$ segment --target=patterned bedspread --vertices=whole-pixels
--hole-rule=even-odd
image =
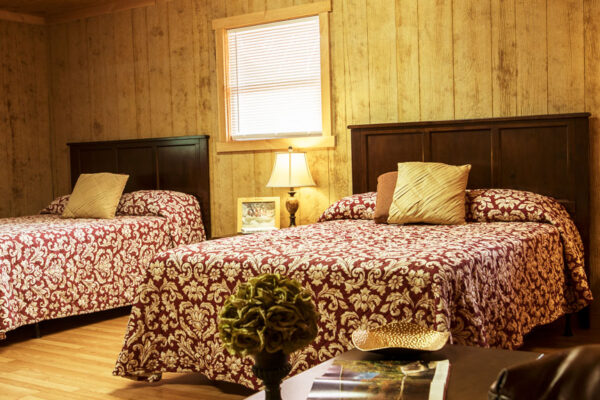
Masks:
[[[144,278],[150,261],[158,253],[181,244],[198,242],[205,238],[198,202],[194,197],[180,193],[161,191],[140,191],[123,195],[116,219],[61,219],[60,215],[69,197],[59,198],[44,210],[42,215],[14,218],[0,219],[0,338],[5,338],[5,333],[20,326],[50,319],[104,310],[131,304],[135,297],[137,287]]]
[[[132,311],[124,345],[113,374],[158,379],[161,372],[198,371],[211,379],[235,382],[257,389],[258,384],[251,371],[252,359],[240,359],[227,353],[218,339],[217,312],[239,283],[261,273],[276,272],[295,278],[314,293],[321,317],[318,336],[312,345],[292,355],[293,375],[351,348],[350,335],[360,325],[376,326],[399,320],[410,321],[442,331],[451,331],[454,343],[512,348],[522,344],[523,335],[537,325],[549,323],[565,313],[575,311],[589,303],[591,296],[583,267],[583,249],[579,235],[562,207],[550,199],[524,192],[473,191],[468,195],[469,224],[453,226],[409,225],[405,226],[377,225],[371,220],[375,197],[371,194],[343,199],[325,212],[321,223],[272,232],[205,242],[166,251],[154,258]]]

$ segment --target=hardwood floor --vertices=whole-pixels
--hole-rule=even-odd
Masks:
[[[127,320],[127,310],[114,311],[50,322],[42,324],[42,339],[32,338],[33,329],[29,326],[10,333],[6,341],[0,342],[0,398],[26,400],[45,399],[49,400],[94,399],[206,399],[235,400],[241,399],[253,393],[242,386],[225,383],[211,383],[198,374],[165,374],[161,382],[150,384],[112,376],[111,372],[122,343]],[[562,320],[535,330],[527,336],[523,350],[553,352],[586,343],[600,343],[600,310],[595,311],[592,318],[592,330],[581,330],[574,326],[574,337],[562,337],[564,324]]]
[[[245,398],[253,392],[242,386],[222,382],[214,384],[198,374],[165,374],[160,382],[150,384],[112,376],[112,370],[122,345],[128,318],[127,309],[94,315],[42,323],[42,337],[38,339],[32,338],[33,331],[32,327],[22,328],[9,335],[6,341],[0,343],[0,399],[17,399],[24,400],[45,399],[49,400],[118,399],[141,399],[145,400],[164,399],[195,399],[236,400]]]

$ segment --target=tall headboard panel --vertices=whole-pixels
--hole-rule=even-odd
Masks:
[[[206,233],[210,237],[211,229],[210,194],[208,135],[127,140],[94,142],[69,143],[71,166],[71,183],[73,187],[81,173],[110,172],[128,174],[129,178],[124,192],[146,189],[157,189],[178,191],[194,195],[198,198],[201,206]]]
[[[364,125],[350,126],[352,133],[352,153],[353,193],[376,191],[378,175],[397,169],[397,163],[407,161],[431,161],[457,165],[469,163],[473,166],[469,178],[469,188],[510,188],[530,191],[554,197],[564,204],[577,225],[587,249],[589,249],[589,150],[588,113],[466,120]]]

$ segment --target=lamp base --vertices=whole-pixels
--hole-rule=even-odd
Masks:
[[[299,202],[297,198],[295,196],[296,192],[292,190],[288,192],[288,193],[290,197],[286,200],[286,208],[288,212],[290,215],[290,227],[295,227],[296,225],[296,219],[295,214],[297,211],[299,206]]]

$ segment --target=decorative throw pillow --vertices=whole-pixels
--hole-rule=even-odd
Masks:
[[[378,224],[383,224],[387,223],[390,207],[392,203],[393,197],[398,175],[398,171],[394,171],[383,174],[378,177],[377,192],[377,196],[373,221]]]
[[[526,191],[507,189],[475,189],[466,191],[466,220],[472,222],[541,222],[554,223],[558,220],[571,218],[566,209],[556,200],[550,197]]]
[[[81,174],[78,179],[76,184],[62,215],[63,218],[114,218],[117,207],[129,176],[125,175],[106,173],[98,173],[96,174]]]
[[[47,207],[40,211],[40,214],[51,214],[62,215],[65,207],[69,201],[70,195],[63,195],[53,200]]]
[[[319,218],[318,222],[342,219],[362,219],[367,220],[372,219],[376,201],[377,192],[368,192],[366,193],[357,194],[345,197],[335,202],[328,207]]]
[[[168,222],[168,231],[174,244],[181,245],[199,242],[206,239],[201,210],[198,200],[194,195],[174,191],[162,190],[141,190],[122,195],[116,212],[116,216],[157,216],[164,217]]]
[[[465,193],[471,165],[455,166],[439,163],[407,162],[398,164],[398,176],[391,205],[389,211],[388,223],[398,224],[415,223],[448,224],[465,224]]]

